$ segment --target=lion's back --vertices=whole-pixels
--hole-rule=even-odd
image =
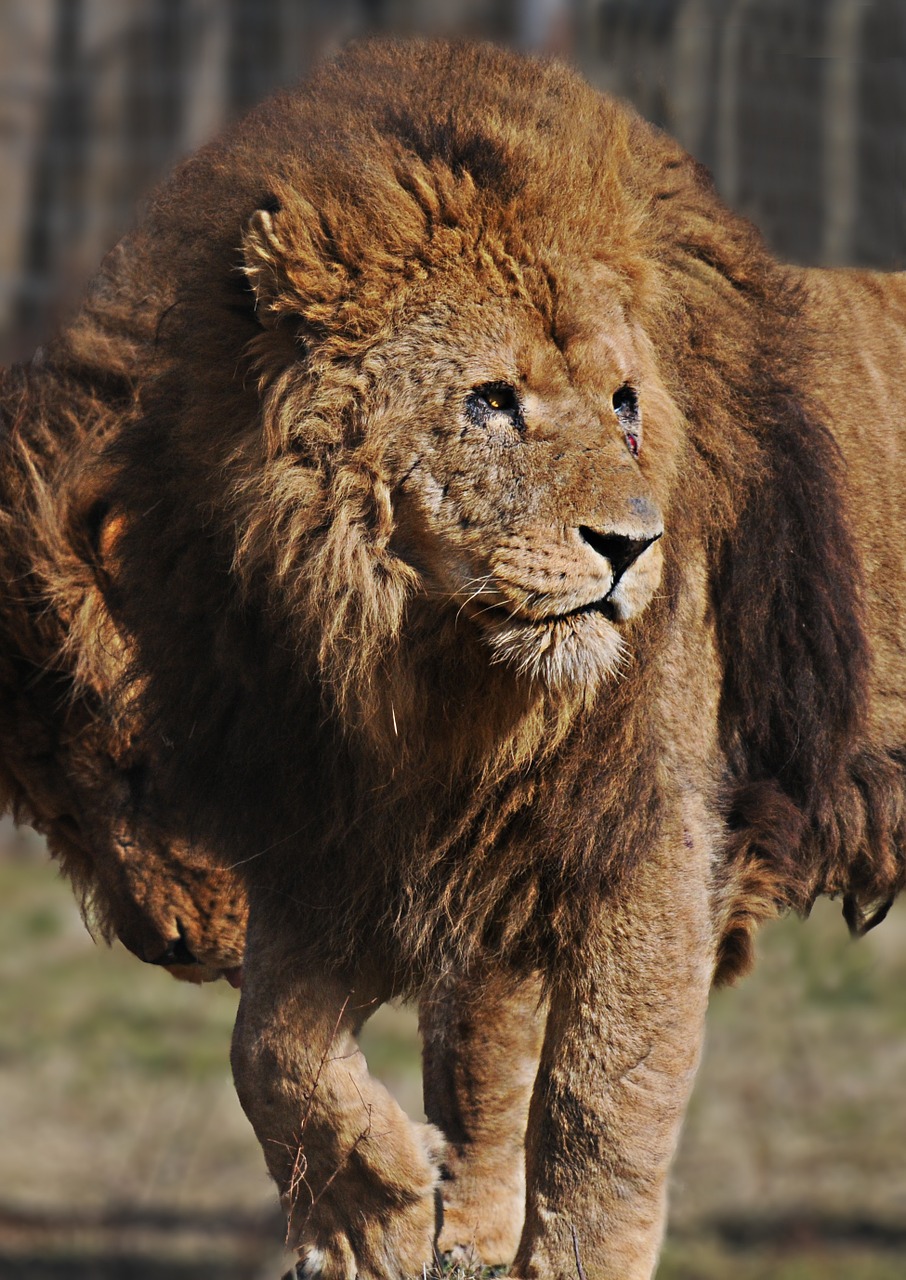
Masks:
[[[809,372],[812,391],[824,408],[823,419],[831,424],[845,461],[850,522],[864,569],[869,625],[873,651],[872,720],[889,746],[901,746],[906,739],[906,504],[903,491],[906,466],[906,275],[842,270],[806,272],[807,314],[814,328],[815,356]]]

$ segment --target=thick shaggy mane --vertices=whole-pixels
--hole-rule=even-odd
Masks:
[[[104,441],[98,412],[114,415],[122,406],[97,400],[83,382],[62,383],[54,373],[36,368],[7,370],[0,375],[0,578],[5,586],[0,618],[0,806],[43,830],[87,913],[101,934],[112,933],[109,904],[99,886],[94,862],[79,833],[77,818],[89,793],[101,783],[113,743],[124,738],[125,729],[103,691],[117,689],[124,672],[122,647],[93,574],[89,511],[93,507],[91,459]],[[81,547],[77,550],[68,521],[67,489],[84,519],[79,521]]]
[[[667,138],[557,64],[525,61],[486,47],[380,44],[353,48],[297,93],[276,99],[182,168],[154,203],[147,220],[106,264],[92,301],[49,358],[66,371],[102,324],[111,362],[142,387],[140,410],[109,453],[118,474],[111,500],[124,515],[121,598],[110,601],[153,678],[141,694],[145,722],[161,724],[160,766],[190,828],[194,822],[261,891],[305,898],[324,948],[343,959],[362,947],[395,955],[400,986],[479,947],[526,957],[573,955],[591,902],[629,876],[663,820],[661,762],[671,749],[662,706],[665,675],[691,617],[694,575],[705,573],[717,663],[726,840],[716,886],[725,932],[722,975],[744,968],[753,921],[786,905],[805,910],[818,892],[850,893],[853,919],[903,886],[904,782],[902,757],[871,744],[867,728],[869,657],[860,564],[848,530],[846,486],[836,446],[800,377],[811,347],[798,276],[773,262],[753,228],[721,206],[705,173]],[[495,662],[470,622],[433,601],[418,563],[399,554],[399,478],[393,453],[400,423],[419,420],[442,377],[441,337],[473,295],[530,309],[553,343],[568,343],[562,294],[576,259],[608,274],[608,295],[658,372],[638,468],[665,512],[663,588],[642,617],[623,628],[621,656],[607,654],[601,686],[554,694],[529,673]]]
[[[201,852],[169,840],[159,805],[151,797],[137,696],[139,691],[128,652],[106,602],[114,590],[109,558],[114,530],[100,453],[134,409],[133,388],[99,332],[82,360],[74,333],[65,370],[51,362],[0,372],[0,714],[0,810],[39,829],[72,885],[89,929],[109,942],[116,936],[145,960],[166,964],[174,974],[197,982],[239,964],[244,946],[245,906],[242,886]]]

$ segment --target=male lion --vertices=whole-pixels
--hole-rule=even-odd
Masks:
[[[637,1280],[652,1275],[663,1227],[666,1176],[696,1067],[709,986],[744,969],[757,920],[825,893],[844,894],[852,928],[868,927],[906,880],[906,702],[901,691],[905,528],[897,478],[906,401],[896,379],[906,354],[906,281],[863,274],[807,273],[775,264],[752,227],[722,207],[706,175],[676,144],[565,69],[484,47],[377,43],[354,48],[184,165],[102,270],[82,314],[45,355],[46,414],[109,412],[123,378],[134,391],[101,462],[115,576],[105,607],[137,658],[133,703],[151,753],[156,801],[180,840],[216,850],[244,878],[251,910],[233,1059],[237,1088],[283,1196],[302,1277],[419,1276],[436,1249],[472,1249],[488,1262],[515,1254],[514,1276]],[[412,1125],[366,1070],[354,1037],[373,1008],[395,994],[418,994],[426,1035],[428,1126]]]

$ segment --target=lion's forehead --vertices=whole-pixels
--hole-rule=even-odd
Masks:
[[[642,379],[646,362],[629,316],[627,292],[614,273],[597,268],[598,292],[590,288],[582,273],[583,263],[570,263],[570,270],[545,268],[545,288],[532,292],[514,288],[507,297],[487,289],[483,281],[458,270],[458,288],[452,279],[444,281],[435,292],[425,287],[408,300],[393,331],[383,337],[389,365],[401,379],[417,384],[426,394],[455,395],[461,388],[496,379],[518,381],[525,395],[534,397],[557,396],[579,388],[587,393],[612,393],[615,380]]]

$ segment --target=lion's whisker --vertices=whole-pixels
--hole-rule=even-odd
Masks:
[[[468,580],[472,583],[478,584],[475,589],[467,598],[463,600],[454,618],[454,625],[457,624],[462,613],[465,608],[481,595],[488,593],[488,589],[493,576],[489,573],[479,578]]]

